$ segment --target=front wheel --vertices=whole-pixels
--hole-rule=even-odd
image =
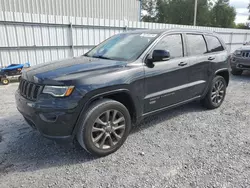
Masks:
[[[225,80],[222,76],[216,76],[213,80],[211,85],[209,89],[207,94],[203,100],[201,101],[204,106],[209,109],[214,109],[220,107],[222,103],[224,100],[226,93],[227,84]]]
[[[82,120],[77,133],[77,139],[81,146],[90,153],[97,156],[105,156],[110,154],[114,152],[120,148],[125,141],[129,134],[131,127],[131,118],[129,113],[126,107],[122,104],[116,101],[108,99],[103,99],[93,103],[82,118]]]
[[[8,85],[9,83],[9,79],[5,78],[1,78],[3,79],[1,81],[3,85]]]

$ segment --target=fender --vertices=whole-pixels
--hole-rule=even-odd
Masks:
[[[215,75],[219,74],[223,72],[227,72],[228,76],[228,80],[226,80],[227,82],[227,86],[228,86],[230,78],[230,74],[228,69],[226,68],[221,68],[223,69],[218,69],[215,73]]]
[[[203,99],[206,95],[208,91],[214,77],[218,74],[222,72],[226,72],[229,73],[228,69],[226,68],[221,68],[223,69],[219,69],[215,71],[213,75],[209,81],[209,85],[208,83],[206,88],[207,89],[205,89],[203,94],[201,95],[201,99]]]
[[[133,102],[134,107],[136,115],[136,116],[140,115],[137,113],[141,113],[138,111],[140,111],[138,107],[135,107],[139,105],[134,105],[137,103],[135,98],[131,95],[131,93],[128,89],[122,88],[118,89],[116,89],[114,90],[108,91],[94,95],[87,100],[83,106],[82,109],[79,114],[77,118],[77,120],[74,128],[72,134],[73,138],[75,136],[79,126],[80,126],[81,121],[81,117],[85,114],[85,110],[86,111],[88,106],[94,101],[98,99],[103,98],[106,96],[114,94],[123,93],[124,93],[128,94]],[[137,120],[137,117],[136,118]]]
[[[227,68],[221,68],[223,69],[218,69],[215,73],[214,75],[218,74],[220,72],[229,72]]]

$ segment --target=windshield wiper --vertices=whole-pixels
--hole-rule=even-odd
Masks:
[[[97,58],[110,60],[114,60],[114,59],[107,57],[99,55],[100,56],[92,56],[93,58]]]

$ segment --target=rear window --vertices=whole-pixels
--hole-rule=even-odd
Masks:
[[[189,49],[190,56],[191,55],[201,55],[207,53],[207,49],[205,41],[203,35],[195,34],[189,34],[185,35],[187,36],[187,41]]]
[[[224,49],[224,48],[221,43],[218,39],[218,38],[214,36],[210,36],[208,35],[207,34],[206,39],[208,46],[208,52],[216,52],[223,51]]]

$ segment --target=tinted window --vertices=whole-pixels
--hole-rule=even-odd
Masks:
[[[191,34],[187,34],[187,39],[190,55],[201,55],[206,53],[207,51],[206,44],[204,39],[202,35]]]
[[[155,49],[158,50],[166,50],[170,52],[170,58],[174,58],[183,57],[183,51],[182,38],[180,34],[175,34],[177,35],[169,35],[161,39],[160,42],[156,45]]]
[[[224,49],[219,40],[217,40],[219,39],[213,36],[206,36],[206,40],[208,45],[208,51],[210,52],[214,52],[223,51]]]

